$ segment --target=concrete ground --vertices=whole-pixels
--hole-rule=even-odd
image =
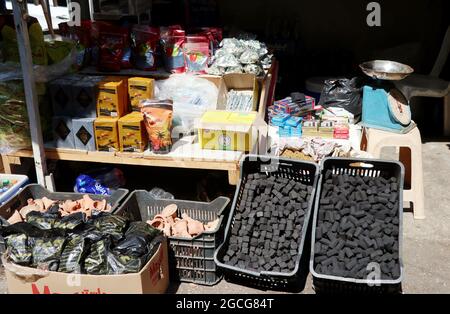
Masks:
[[[450,143],[440,142],[428,142],[423,145],[423,160],[426,220],[414,220],[411,212],[405,212],[404,217],[403,248],[403,259],[405,272],[403,284],[403,293],[450,293],[450,188]],[[223,281],[212,287],[183,283],[171,286],[170,292],[175,293],[198,294],[220,293],[229,294],[264,293],[266,292],[230,283]],[[0,268],[0,293],[7,293],[6,285],[3,268]],[[314,293],[310,276],[302,293]]]

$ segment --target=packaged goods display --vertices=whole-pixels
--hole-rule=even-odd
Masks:
[[[147,132],[151,151],[155,153],[168,153],[172,146],[172,141],[171,134],[172,128],[173,102],[170,100],[149,100],[141,104],[141,111],[144,116],[145,125]]]
[[[119,145],[118,124],[118,118],[106,117],[98,117],[94,122],[94,130],[97,150],[100,151],[112,152],[119,151],[120,147]]]

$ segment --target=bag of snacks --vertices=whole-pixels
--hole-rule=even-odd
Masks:
[[[121,65],[121,61],[123,56],[124,48],[124,44],[122,36],[118,34],[110,33],[101,33],[99,40],[99,54],[98,67],[100,71],[111,71],[116,72],[120,71]]]
[[[185,73],[185,59],[183,49],[183,45],[186,39],[185,32],[180,26],[170,26],[166,28],[161,28],[161,42],[166,70],[172,73]]]
[[[172,145],[171,131],[172,127],[173,105],[172,100],[146,100],[141,105],[141,111],[144,115],[145,119],[145,124],[149,138],[151,150],[155,153],[166,153],[170,152]]]
[[[204,36],[187,36],[187,42],[183,45],[184,50],[186,67],[186,72],[190,73],[199,74],[205,74],[208,66],[210,58],[210,43],[208,38]]]
[[[131,36],[132,38],[132,46],[133,58],[136,68],[147,71],[153,71],[157,70],[157,50],[159,43],[159,31],[157,28],[146,26],[135,25],[132,30]]]

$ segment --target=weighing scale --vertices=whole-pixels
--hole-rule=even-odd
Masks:
[[[411,120],[411,112],[409,102],[406,98],[394,85],[392,81],[400,80],[406,77],[413,72],[412,68],[406,65],[396,62],[384,60],[375,60],[360,64],[361,70],[367,75],[372,78],[371,82],[363,87],[362,114],[362,119],[361,124],[366,127],[399,133],[406,133],[416,126]]]

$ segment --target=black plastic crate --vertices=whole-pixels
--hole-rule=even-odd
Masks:
[[[319,174],[319,168],[315,163],[267,156],[247,155],[241,159],[241,177],[234,198],[230,214],[225,232],[225,240],[216,251],[214,256],[216,264],[223,270],[226,279],[262,289],[296,291],[301,290],[308,273],[309,246],[309,229],[310,217],[314,200],[316,186]],[[290,179],[313,187],[309,202],[309,206],[305,212],[305,218],[302,230],[301,241],[294,271],[287,273],[268,271],[257,272],[228,265],[223,262],[223,258],[226,252],[228,245],[229,236],[235,220],[234,214],[236,209],[240,203],[248,175],[255,173],[265,173],[270,176],[282,177]]]
[[[160,213],[168,204],[176,204],[178,207],[178,214],[180,217],[184,213],[195,219],[205,223],[219,218],[219,224],[215,231],[206,231],[199,235],[191,239],[179,237],[169,237],[169,260],[171,281],[177,281],[190,282],[205,285],[213,285],[220,281],[222,277],[220,270],[218,270],[214,261],[214,252],[218,245],[222,241],[225,222],[225,210],[231,199],[224,197],[220,197],[209,203],[183,200],[161,199],[156,199],[152,198],[149,192],[142,190],[137,190],[131,193],[116,213],[135,221],[145,221],[153,219],[154,216]]]
[[[320,166],[320,177],[317,191],[316,193],[312,227],[310,266],[310,271],[313,276],[313,282],[314,288],[317,293],[330,294],[391,294],[401,293],[401,284],[403,277],[402,246],[403,204],[404,167],[400,162],[369,159],[345,158],[330,158],[323,159]],[[322,184],[325,172],[331,170],[333,174],[346,174],[352,176],[360,176],[381,177],[386,178],[395,177],[399,185],[399,206],[398,210],[399,216],[399,254],[400,274],[399,278],[392,280],[379,280],[380,285],[370,285],[368,280],[326,275],[317,273],[314,268],[314,252],[319,204],[321,196]]]
[[[23,207],[27,205],[27,200],[30,198],[37,199],[45,197],[55,200],[77,200],[87,193],[61,192],[52,192],[38,184],[28,184],[7,202],[0,206],[0,216],[8,220],[15,210],[19,210]],[[103,195],[87,194],[94,200],[101,200],[106,199],[111,206],[111,210],[112,214],[116,210],[129,191],[126,189],[117,189],[110,195]],[[0,236],[0,253],[4,252],[5,248],[4,240]]]

